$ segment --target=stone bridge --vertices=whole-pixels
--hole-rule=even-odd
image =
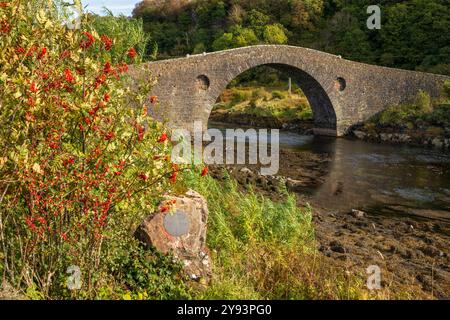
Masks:
[[[151,94],[158,96],[160,106],[153,109],[153,115],[159,120],[166,121],[170,127],[192,129],[194,121],[202,121],[205,129],[211,111],[218,98],[230,82],[245,71],[258,66],[266,65],[287,73],[299,86],[305,94],[313,110],[316,130],[316,134],[335,135],[339,136],[345,134],[348,129],[378,113],[388,106],[412,101],[420,90],[424,90],[434,97],[439,95],[444,81],[450,78],[445,76],[388,68],[349,61],[337,56],[314,50],[300,47],[276,45],[260,45],[229,50],[143,64],[136,67],[131,71],[134,76],[155,82]]]

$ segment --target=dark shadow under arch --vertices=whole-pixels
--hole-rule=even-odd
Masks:
[[[267,65],[290,76],[303,91],[312,109],[314,116],[315,126],[319,128],[336,130],[336,113],[328,95],[320,83],[308,73],[298,68],[283,64],[269,64]]]

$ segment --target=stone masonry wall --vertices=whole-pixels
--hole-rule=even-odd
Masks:
[[[132,76],[157,81],[153,88],[153,94],[158,96],[160,106],[151,111],[158,120],[167,121],[170,127],[191,129],[194,121],[199,120],[203,122],[205,129],[212,108],[219,96],[233,79],[249,69],[262,65],[269,65],[289,73],[304,91],[313,109],[318,134],[342,135],[353,125],[365,120],[391,105],[408,102],[414,99],[419,90],[424,90],[434,97],[438,96],[445,80],[450,80],[450,77],[425,73],[376,66],[349,61],[337,56],[306,48],[277,45],[261,45],[241,48],[168,60],[152,62],[138,66],[131,70]]]

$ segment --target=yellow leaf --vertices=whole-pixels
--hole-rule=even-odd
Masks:
[[[4,164],[6,163],[7,159],[6,157],[0,157],[0,169],[3,168]]]
[[[37,17],[37,21],[42,24],[46,21],[46,14],[44,10],[42,8],[38,13],[36,19]]]
[[[43,172],[39,164],[37,163],[36,162],[33,166],[33,171],[39,174],[43,174]]]
[[[45,22],[45,28],[51,28],[53,25],[53,23],[49,20]]]
[[[129,292],[128,292],[124,294],[123,294],[122,298],[124,299],[122,300],[132,300],[131,296]]]

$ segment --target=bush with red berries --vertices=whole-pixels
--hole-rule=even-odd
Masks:
[[[45,297],[55,296],[54,292],[65,292],[69,266],[78,266],[81,271],[81,280],[85,298],[93,295],[107,280],[98,272],[106,268],[103,261],[110,256],[118,245],[113,241],[118,234],[127,235],[141,218],[156,208],[159,197],[170,192],[177,177],[177,170],[170,163],[170,147],[164,127],[148,116],[149,109],[155,107],[157,97],[150,97],[148,84],[133,82],[127,75],[128,68],[138,54],[133,46],[122,53],[123,61],[116,62],[110,54],[115,40],[92,29],[83,15],[80,29],[71,29],[60,19],[52,1],[30,0],[9,0],[0,2],[0,140],[0,275],[15,287],[37,290]],[[67,291],[69,295],[76,296],[81,291]]]

